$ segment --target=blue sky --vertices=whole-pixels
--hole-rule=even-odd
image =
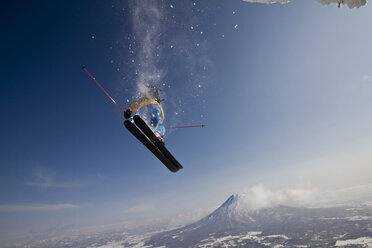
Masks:
[[[372,55],[371,9],[368,5],[357,9],[339,8],[335,5],[323,6],[315,1],[296,1],[286,4],[257,4],[234,0],[215,0],[211,1],[156,1],[151,5],[135,4],[131,1],[85,1],[74,4],[41,2],[35,5],[27,2],[7,3],[0,16],[2,25],[1,58],[0,108],[1,112],[0,137],[0,238],[4,239],[26,233],[70,226],[84,226],[174,215],[200,208],[213,208],[230,195],[259,184],[275,189],[288,187],[343,191],[355,187],[370,195],[371,169],[372,127]],[[148,74],[160,76],[153,82],[162,88],[167,126],[179,125],[206,124],[206,128],[171,131],[165,137],[167,145],[184,167],[180,172],[172,174],[124,129],[122,115],[93,82],[79,67],[84,65],[124,109],[136,93],[138,82]],[[136,10],[159,14],[155,22],[134,14]],[[151,30],[147,40],[143,30]],[[150,46],[149,54],[142,52]]]

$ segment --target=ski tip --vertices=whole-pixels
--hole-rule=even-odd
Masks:
[[[85,67],[84,65],[83,65],[81,65],[81,69],[83,69],[84,71]]]
[[[184,168],[180,165],[178,166],[174,164],[173,163],[173,167],[166,166],[169,170],[170,171],[173,173],[175,173],[181,170],[182,169]]]

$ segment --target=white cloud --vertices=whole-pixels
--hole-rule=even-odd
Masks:
[[[368,82],[372,83],[372,75],[367,75],[367,74],[363,76],[362,81]]]
[[[320,202],[323,200],[321,195],[319,191],[315,189],[300,188],[292,188],[277,190],[271,190],[266,188],[261,184],[252,187],[244,190],[240,200],[244,203],[244,208],[251,210],[255,210],[263,208],[273,207],[278,205],[301,206],[306,206],[308,207]]]
[[[239,201],[244,204],[241,207],[247,210],[258,210],[258,209],[274,207],[280,205],[307,207],[319,207],[332,206],[342,204],[351,204],[356,198],[363,199],[363,201],[359,201],[359,203],[370,200],[366,195],[371,195],[372,189],[372,184],[368,184],[358,185],[351,187],[328,190],[321,190],[317,188],[295,187],[276,190],[272,190],[264,187],[261,183],[250,188],[245,189],[241,195],[239,195]]]
[[[149,212],[153,210],[154,210],[154,206],[150,204],[139,204],[124,210],[124,213],[127,214],[135,214]]]
[[[40,211],[53,211],[67,209],[79,208],[79,206],[77,205],[69,204],[65,203],[67,204],[4,204],[0,205],[0,212],[21,212]]]
[[[85,183],[81,182],[72,182],[60,181],[56,179],[56,173],[51,171],[44,168],[37,168],[33,174],[32,178],[33,179],[24,183],[29,186],[39,187],[43,189],[54,188],[72,188],[81,187],[85,185]]]

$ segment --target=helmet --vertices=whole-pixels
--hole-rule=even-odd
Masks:
[[[153,99],[159,102],[163,101],[160,98],[159,89],[157,87],[150,85],[146,85],[145,93],[145,97],[149,99]]]

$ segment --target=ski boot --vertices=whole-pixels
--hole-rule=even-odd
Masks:
[[[157,138],[161,141],[164,146],[165,144],[164,139],[163,138],[160,133],[161,132],[155,131],[154,133]]]

